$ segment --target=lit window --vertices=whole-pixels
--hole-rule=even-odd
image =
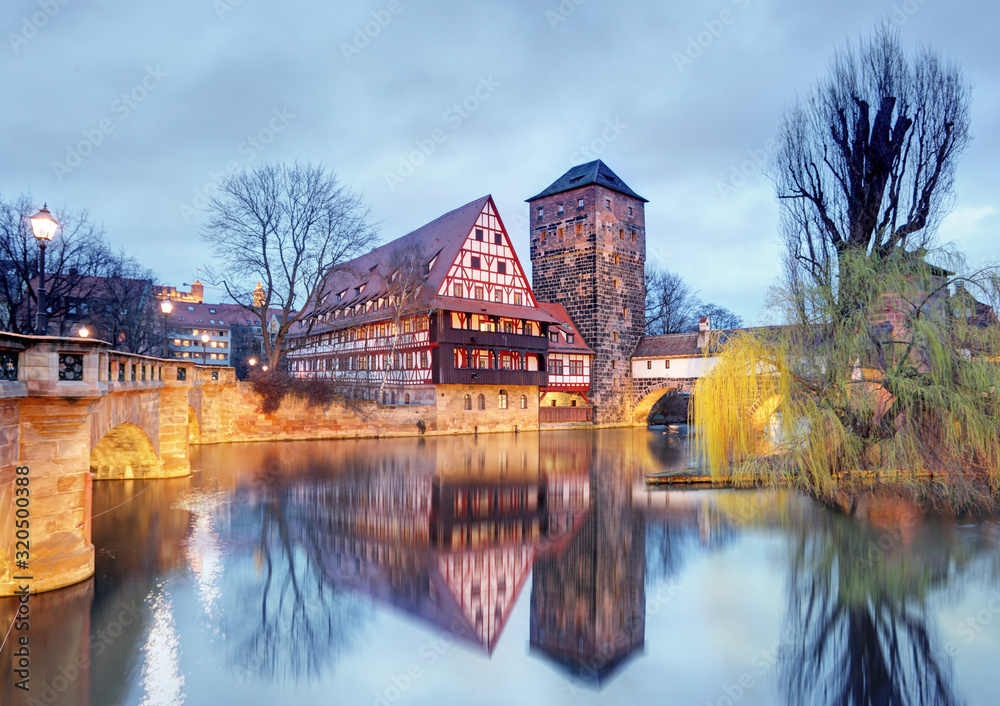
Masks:
[[[567,343],[572,344],[574,343],[575,335],[571,333],[566,335]]]
[[[564,228],[559,226],[558,231],[558,236],[560,239],[564,237]]]
[[[508,395],[506,390],[501,389],[499,393],[498,404],[498,409],[508,409]]]
[[[624,229],[620,229],[620,239],[624,239]]]
[[[520,405],[522,409],[527,409],[527,399],[526,395],[521,395],[520,399],[521,403]]]
[[[583,231],[583,227],[582,224],[577,223],[579,224],[576,224],[576,235],[581,235]]]
[[[515,292],[514,295],[514,304],[519,306],[522,305],[522,294],[519,292]]]
[[[614,254],[613,257],[613,261],[615,265],[618,265],[619,263],[619,254]]]
[[[472,409],[472,400],[470,395],[466,394],[464,397],[464,409],[468,411]]]
[[[636,242],[636,235],[634,231],[631,234],[631,240],[632,242]]]
[[[457,298],[463,297],[463,289],[461,284],[453,284],[453,296]]]
[[[618,335],[617,331],[613,331],[615,332],[612,332],[613,338],[613,342],[617,342],[618,339]]]
[[[480,286],[475,286],[475,299],[480,300],[484,300],[484,289]]]
[[[482,393],[478,397],[478,408],[481,410],[485,410],[485,397]]]
[[[495,291],[495,302],[499,303],[503,303],[503,299],[502,290],[498,288]]]
[[[558,343],[559,341],[559,335],[558,331],[551,331],[550,334],[550,341],[554,343]]]

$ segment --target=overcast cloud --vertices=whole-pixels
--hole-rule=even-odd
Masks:
[[[0,75],[5,94],[0,158],[0,193],[7,198],[25,191],[57,208],[88,209],[112,240],[154,268],[163,284],[190,283],[211,255],[199,236],[202,196],[221,172],[267,160],[319,160],[364,195],[389,240],[481,195],[492,193],[526,268],[528,263],[526,198],[538,192],[575,164],[599,157],[647,200],[648,258],[682,274],[703,296],[756,321],[766,292],[778,273],[777,210],[772,188],[754,163],[766,157],[782,108],[824,73],[834,49],[889,15],[895,18],[907,45],[928,44],[960,64],[973,86],[973,141],[958,170],[956,209],[941,230],[942,239],[956,241],[975,260],[995,260],[1000,186],[997,167],[1000,55],[995,37],[1000,11],[996,3],[946,0],[867,1],[717,0],[695,3],[583,0],[426,1],[406,0],[342,3],[301,0],[176,0],[172,2],[76,0],[4,0],[0,14],[5,37],[0,47]]]

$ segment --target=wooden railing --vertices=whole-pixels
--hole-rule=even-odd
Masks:
[[[554,407],[550,406],[541,406],[539,409],[539,421],[543,423],[548,422],[593,422],[593,406],[579,406],[575,407],[569,406]]]

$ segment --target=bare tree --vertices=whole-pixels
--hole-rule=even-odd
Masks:
[[[401,371],[396,364],[397,348],[401,341],[416,332],[403,332],[402,320],[414,312],[414,306],[423,288],[427,272],[426,267],[427,259],[419,246],[414,245],[411,247],[401,248],[392,254],[387,265],[388,272],[385,283],[388,304],[392,309],[392,321],[390,331],[391,342],[388,357],[388,365],[383,369],[376,399],[382,400],[385,386],[392,376],[392,382],[402,382]]]
[[[735,329],[743,327],[743,320],[740,316],[728,309],[716,304],[710,302],[700,305],[697,309],[697,317],[709,317],[710,322],[712,329]],[[698,330],[696,325],[693,330]]]
[[[297,163],[293,165],[263,164],[224,179],[210,203],[203,237],[211,246],[218,262],[209,272],[210,278],[222,282],[231,298],[267,326],[269,309],[279,308],[277,331],[263,338],[264,353],[271,369],[277,369],[282,356],[310,334],[314,321],[313,315],[328,293],[328,277],[335,269],[375,244],[376,231],[363,200],[323,167]],[[252,291],[258,281],[263,282],[265,297],[255,302]]]
[[[782,207],[781,227],[788,247],[792,283],[805,276],[818,286],[829,286],[838,277],[840,260],[847,251],[881,258],[898,249],[912,250],[926,245],[952,202],[952,188],[957,158],[969,142],[970,88],[955,65],[942,61],[934,52],[923,48],[910,58],[901,47],[897,31],[884,23],[867,39],[836,54],[828,76],[819,83],[808,98],[793,105],[781,124],[772,175]]]
[[[92,297],[95,305],[95,321],[98,331],[102,332],[116,349],[138,354],[151,354],[162,347],[162,325],[158,320],[161,315],[152,291],[155,273],[122,251],[110,255],[101,274],[102,281]]]
[[[692,324],[697,325],[697,308],[702,304],[696,294],[680,275],[654,266],[647,266],[645,271],[646,289],[646,334],[651,335],[678,333],[688,330]]]

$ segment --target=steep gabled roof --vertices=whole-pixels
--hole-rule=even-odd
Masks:
[[[551,316],[558,322],[558,326],[563,334],[574,334],[574,343],[568,343],[562,337],[559,343],[549,343],[549,352],[589,355],[596,355],[595,351],[589,348],[563,305],[557,303],[539,302],[538,306]]]
[[[487,195],[458,208],[403,236],[380,246],[340,266],[327,278],[326,297],[317,310],[318,316],[338,308],[362,304],[389,295],[389,282],[394,274],[393,270],[403,263],[419,265],[419,294],[407,304],[415,311],[441,308],[456,311],[478,312],[485,308],[498,315],[547,322],[555,321],[546,312],[534,307],[454,298],[438,293],[453,264],[476,225],[481,213],[489,206],[495,214],[496,209],[491,196]],[[384,309],[357,314],[331,323],[319,322],[312,333],[385,318]]]
[[[595,184],[632,197],[648,203],[648,200],[640,196],[629,187],[600,159],[573,167],[540,193],[526,200],[528,203],[544,197],[586,186]]]

